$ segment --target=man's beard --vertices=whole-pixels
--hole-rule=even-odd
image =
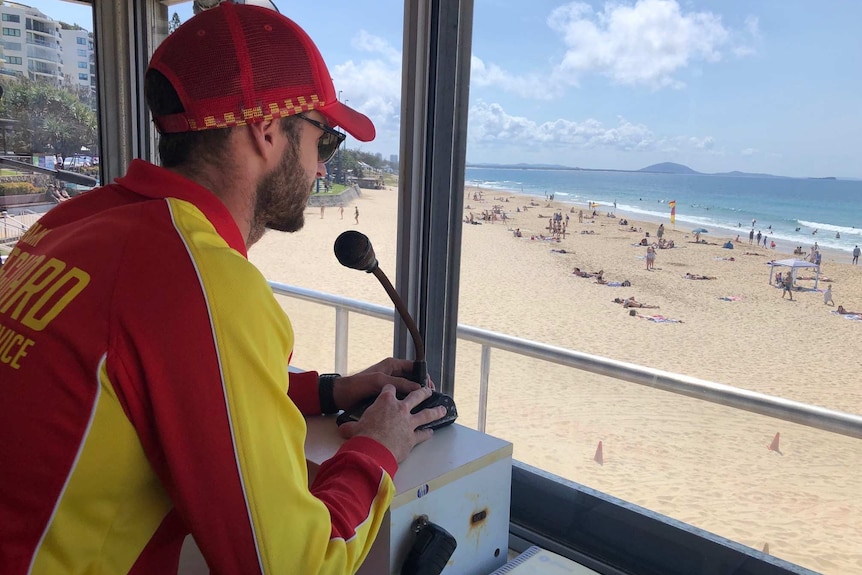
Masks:
[[[257,185],[255,207],[249,233],[248,245],[255,243],[263,236],[266,228],[287,232],[296,232],[304,226],[304,211],[310,194],[313,181],[309,180],[300,163],[294,147],[288,146],[278,167],[264,177]]]

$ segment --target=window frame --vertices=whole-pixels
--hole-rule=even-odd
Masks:
[[[396,286],[426,337],[429,372],[447,393],[454,392],[454,379],[461,234],[460,216],[463,204],[473,0],[405,0],[404,6],[398,235]],[[524,464],[515,461],[512,476],[511,546],[518,551],[533,543],[583,562],[601,573],[683,574],[681,565],[701,565],[700,571],[721,575],[798,575],[812,572]],[[124,174],[133,156],[155,161],[155,135],[143,99],[143,75],[154,48],[167,34],[168,8],[158,0],[94,3],[94,29],[99,42],[95,52],[98,87],[102,181],[109,181]],[[400,357],[412,357],[412,343],[406,328],[395,322],[392,351]]]

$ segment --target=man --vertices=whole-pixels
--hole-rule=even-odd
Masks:
[[[852,253],[853,258],[852,259],[852,264],[856,265],[858,262],[860,254],[862,254],[862,249],[861,251],[858,245],[856,245]]]
[[[784,300],[785,294],[789,294],[789,298],[792,302],[793,299],[792,294],[793,281],[793,277],[791,271],[788,271],[783,278],[783,283],[782,298]]]
[[[197,15],[169,36],[153,55],[145,80],[146,97],[160,135],[161,168],[136,159],[123,179],[55,207],[26,233],[0,272],[0,390],[0,563],[3,573],[175,573],[184,536],[192,533],[213,573],[354,573],[367,554],[393,495],[396,464],[431,433],[414,429],[444,415],[443,407],[410,413],[431,392],[402,378],[413,362],[388,359],[354,376],[319,376],[315,371],[288,375],[287,366],[293,347],[293,330],[262,275],[246,260],[247,249],[270,228],[288,232],[300,229],[312,184],[345,136],[329,127],[339,125],[361,141],[373,139],[374,127],[366,117],[340,103],[318,50],[302,30],[277,12],[253,6],[225,4]],[[302,414],[331,413],[379,393],[360,421],[341,426],[347,440],[333,458],[322,465],[309,488],[304,453],[305,425]]]

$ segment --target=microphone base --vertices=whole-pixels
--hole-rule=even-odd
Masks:
[[[422,410],[439,406],[446,407],[446,414],[442,417],[434,421],[420,426],[416,428],[417,430],[430,429],[435,430],[450,425],[455,422],[458,416],[457,409],[451,396],[444,394],[440,392],[434,391],[431,396],[412,409],[411,413],[415,414]],[[358,421],[367,408],[376,400],[376,397],[372,397],[339,414],[336,420],[337,425],[341,425],[350,421]]]

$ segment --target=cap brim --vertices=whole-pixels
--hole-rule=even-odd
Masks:
[[[369,118],[353,109],[336,100],[330,105],[316,109],[327,118],[332,126],[340,127],[357,139],[364,142],[372,141],[375,138],[376,132],[374,125]]]

